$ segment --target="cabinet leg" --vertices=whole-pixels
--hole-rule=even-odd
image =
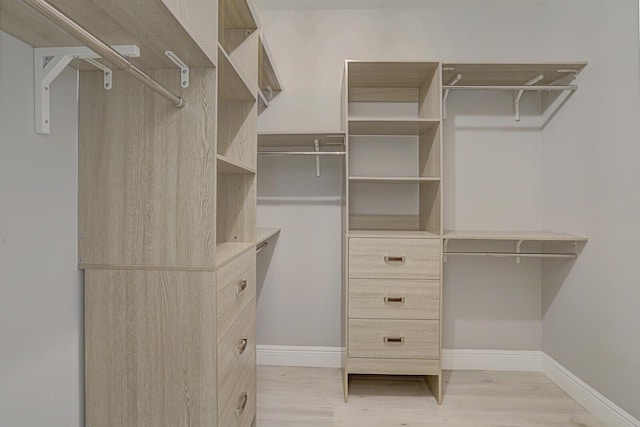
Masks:
[[[348,401],[348,391],[349,375],[346,369],[342,368],[343,383],[344,401],[346,404]]]
[[[442,403],[442,375],[434,375],[432,376],[425,376],[425,380],[428,386],[435,398],[438,404],[441,405]]]

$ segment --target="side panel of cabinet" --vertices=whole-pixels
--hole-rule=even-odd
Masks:
[[[79,256],[81,265],[214,266],[215,233],[216,151],[215,141],[216,75],[213,69],[192,69],[190,87],[184,90],[180,88],[177,69],[154,71],[151,75],[187,101],[185,109],[178,109],[124,72],[114,72],[113,87],[109,92],[103,88],[102,72],[80,72],[79,117]]]
[[[215,280],[213,272],[144,271],[135,270],[86,270],[85,276],[85,376],[86,424],[95,427],[147,427],[216,426],[216,385]]]

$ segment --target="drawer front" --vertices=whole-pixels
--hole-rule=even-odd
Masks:
[[[229,330],[235,321],[248,305],[256,297],[256,258],[255,251],[249,251],[236,259],[220,268],[216,273],[217,295],[216,308],[217,306],[217,339],[219,343]]]
[[[348,331],[349,335],[349,357],[362,358],[428,359],[439,359],[440,355],[439,342],[439,320],[389,320],[367,319],[350,319]]]
[[[240,392],[240,379],[244,371],[249,369],[249,365],[255,366],[256,324],[256,305],[254,299],[250,303],[234,324],[227,335],[224,337],[218,346],[218,365],[217,369],[218,387],[218,407],[221,408],[226,405],[231,396],[236,395]]]
[[[256,371],[255,364],[244,370],[242,377],[240,381],[239,391],[232,396],[224,407],[219,409],[218,426],[223,427],[250,427],[254,419],[256,412]]]
[[[349,278],[386,278],[409,279],[427,279],[440,280],[441,256],[440,239],[398,239],[376,238],[350,238],[349,243]]]
[[[364,279],[349,279],[349,297],[348,302],[349,318],[376,319],[439,319],[440,311],[440,281],[430,280],[365,279]]]

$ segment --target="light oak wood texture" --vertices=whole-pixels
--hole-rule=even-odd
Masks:
[[[221,44],[227,52],[231,52],[244,42],[258,27],[254,12],[250,4],[245,0],[219,0],[218,23],[218,37]]]
[[[545,426],[566,427],[604,427],[600,422],[540,373],[468,371],[445,371],[443,380],[446,396],[441,406],[429,398],[432,394],[420,377],[351,376],[352,397],[347,405],[342,401],[342,377],[339,369],[275,367],[258,366],[258,402],[257,425],[261,427],[397,427],[401,426],[430,427],[449,425],[460,427],[485,427],[508,426],[533,427]]]
[[[264,34],[261,34],[259,40],[259,52],[258,56],[259,68],[258,83],[260,91],[262,92],[268,102],[269,102],[279,95],[283,89],[276,67],[274,65],[273,56],[270,50]]]
[[[233,51],[229,52],[229,56],[233,63],[242,74],[245,80],[256,97],[259,91],[258,83],[259,73],[259,35],[257,31],[252,33],[239,45]]]
[[[375,87],[371,88],[367,87],[351,87],[348,94],[350,102],[418,102],[419,98],[419,89],[412,87],[403,88]]]
[[[423,279],[440,280],[441,249],[440,239],[388,239],[366,238],[349,238],[349,278],[379,278],[402,279]],[[395,257],[402,258],[396,262]]]
[[[440,319],[440,280],[428,281],[380,279],[349,279],[349,318],[376,319]]]
[[[250,242],[226,242],[220,243],[216,246],[216,270],[223,266],[232,261],[246,252],[250,250],[254,247],[254,244]]]
[[[419,175],[423,177],[433,177],[442,178],[442,158],[441,135],[440,126],[436,126],[419,136],[419,142],[418,165]]]
[[[383,232],[394,232],[403,230],[410,231],[418,230],[420,225],[419,216],[415,215],[350,215],[349,220],[350,234],[364,232],[365,230],[371,233],[375,233],[382,232],[380,236],[375,235],[373,236],[369,235],[361,237],[387,237]],[[401,237],[411,237],[404,233]],[[353,236],[357,237],[358,233]]]
[[[557,70],[574,70],[579,73],[587,64],[586,62],[567,62],[565,63],[445,63],[442,65],[443,73],[443,81],[445,85],[457,74],[462,74],[462,78],[456,85],[478,85],[482,86],[487,85],[522,85],[533,78],[541,74],[545,77],[535,85],[549,85],[564,77],[573,75],[573,73],[559,72]]]
[[[257,228],[257,232],[256,243],[258,245],[264,242],[277,235],[281,232],[281,228]]]
[[[372,358],[419,359],[440,359],[439,334],[439,320],[397,320],[375,319],[349,319],[349,357]],[[396,339],[402,339],[402,342],[385,342],[385,339],[391,340]]]
[[[349,237],[376,238],[402,238],[417,239],[421,238],[428,239],[438,239],[441,237],[435,234],[423,231],[416,231],[410,230],[410,231],[395,229],[397,230],[378,230],[375,229],[371,230],[349,230]]]
[[[263,132],[258,134],[258,148],[271,148],[294,147],[306,148],[312,150],[314,149],[314,140],[317,139],[321,147],[326,146],[332,146],[336,145],[340,147],[344,145],[345,137],[344,131],[328,132],[293,132],[289,133],[271,132]]]
[[[349,119],[349,134],[357,136],[360,135],[409,135],[418,136],[439,124],[439,121],[431,119],[407,119],[385,118],[363,118],[353,119]]]
[[[85,272],[85,381],[86,423],[91,426],[136,427],[215,425],[216,415],[215,286],[213,273],[161,271],[108,271],[90,270]]]
[[[420,229],[436,234],[441,235],[442,233],[442,196],[441,183],[437,182],[433,183],[426,183],[420,184],[419,191]]]
[[[254,299],[249,304],[242,314],[236,319],[233,326],[222,340],[218,346],[218,362],[217,366],[218,382],[217,394],[218,400],[218,408],[224,408],[231,397],[239,395],[243,390],[241,390],[242,384],[240,380],[244,371],[251,369],[255,366],[256,324],[256,305]]]
[[[234,395],[232,395],[227,404],[221,411],[218,420],[218,427],[247,427],[251,426],[256,414],[256,404],[257,400],[256,383],[256,363],[249,365],[244,371],[239,383],[238,390],[242,390]],[[243,396],[246,392],[246,403],[243,404]]]
[[[387,176],[350,176],[349,179],[350,182],[377,183],[411,183],[434,182],[439,182],[441,178],[437,177],[409,177]]]
[[[363,87],[368,88],[420,88],[425,80],[432,75],[438,66],[438,63],[432,62],[383,62],[347,61],[348,71],[348,78],[349,88]]]
[[[253,168],[244,165],[236,161],[229,159],[222,155],[218,154],[217,157],[217,173],[240,174],[255,174],[256,170]]]
[[[368,357],[364,358],[348,358],[349,374],[392,375],[436,375],[440,373],[440,361],[436,359],[409,359],[377,358]],[[348,401],[345,397],[345,403]]]
[[[140,58],[131,58],[131,62],[144,69],[170,68],[177,70],[174,65],[163,53],[168,50],[172,51],[191,67],[212,67],[216,64],[217,48],[216,38],[217,2],[207,0],[115,0],[107,2],[99,1],[51,0],[50,3],[97,37],[109,45],[134,44],[140,48],[142,54]],[[35,47],[81,46],[81,43],[25,4],[17,0],[0,0],[0,29]],[[177,74],[173,78],[178,79]]]
[[[216,93],[215,69],[192,69],[190,88],[180,89],[175,69],[154,71],[151,75],[184,97],[189,104],[183,109],[177,109],[124,72],[114,72],[114,84],[112,90],[104,91],[102,72],[80,72],[79,119],[79,257],[82,264],[198,266],[214,266],[215,222],[216,163],[214,114]]]
[[[565,241],[588,242],[587,237],[570,234],[542,231],[508,231],[486,230],[449,230],[444,232],[443,238],[453,240],[504,240],[517,241],[521,240],[528,241]]]
[[[218,341],[220,341],[229,331],[238,317],[252,302],[255,304],[256,289],[256,260],[254,251],[248,251],[239,257],[218,270],[216,273],[217,297],[217,325]],[[246,280],[246,286],[242,283]]]
[[[254,84],[249,80],[245,70],[241,69],[235,62],[225,51],[221,45],[218,45],[219,86],[219,95],[221,99],[232,101],[245,101],[254,102],[256,99]]]
[[[230,242],[255,242],[256,236],[256,186],[256,175],[250,174],[218,174],[217,211],[217,237],[219,243]]]
[[[440,64],[436,64],[435,68],[420,85],[419,92],[419,117],[426,118],[431,118],[436,120],[440,120],[442,116],[442,98]]]

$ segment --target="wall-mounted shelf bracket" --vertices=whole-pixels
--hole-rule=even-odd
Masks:
[[[444,90],[443,101],[443,119],[447,120],[447,101],[450,91],[450,89],[446,89]],[[446,84],[449,86],[455,86],[462,78],[462,74],[457,74]]]
[[[523,240],[519,240],[516,244],[516,251],[515,249],[516,254],[520,254],[521,252],[521,246],[523,242]],[[516,258],[516,263],[519,264],[521,260],[519,256],[517,257]]]
[[[166,51],[165,54],[176,66],[180,68],[180,73],[181,87],[185,88],[189,87],[189,68],[176,54],[171,51]]]
[[[110,90],[112,86],[112,70],[108,67],[93,59],[85,58],[84,60],[88,63],[103,71],[104,79],[104,87],[106,90]]]
[[[446,239],[446,237],[443,241],[443,262],[446,263],[447,261],[447,257],[446,253],[448,252],[448,247],[449,239]]]
[[[524,92],[522,89],[518,91],[514,92],[514,98],[515,120],[520,122],[520,101]],[[526,86],[531,86],[540,81],[544,79],[544,75],[540,74],[523,84]],[[516,260],[519,262],[519,259]]]
[[[104,89],[110,89],[112,85],[111,79],[112,73],[109,68],[94,60],[101,57],[87,47],[55,47],[51,48],[34,48],[34,69],[35,89],[34,93],[35,107],[35,129],[38,134],[50,134],[50,85],[74,58],[84,60],[101,69],[105,75]],[[112,46],[117,52],[124,56],[133,57],[140,56],[139,48],[133,45]]]
[[[316,177],[320,177],[320,156],[318,155],[315,156],[316,164]],[[314,140],[314,148],[316,153],[320,151],[319,145],[319,141],[316,137]]]

